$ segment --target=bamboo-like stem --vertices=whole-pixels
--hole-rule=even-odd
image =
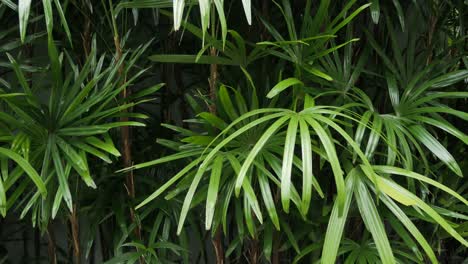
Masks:
[[[46,231],[48,238],[48,249],[49,263],[52,264],[57,264],[56,247],[55,236],[53,228],[50,223],[49,223],[47,227],[47,233]]]
[[[40,263],[41,250],[40,245],[41,247],[41,243],[40,232],[38,228],[34,229],[34,256],[36,260],[36,263]]]
[[[121,144],[122,156],[123,162],[125,167],[130,167],[132,164],[131,139],[131,132],[130,127],[126,126],[122,126],[120,131],[121,133]],[[112,19],[114,34],[115,58],[116,62],[120,62],[123,54],[120,39],[111,1],[110,2],[110,7]],[[129,171],[126,176],[126,187],[128,195],[131,200],[134,200],[135,196],[134,176],[132,171]],[[139,223],[137,223],[135,216],[134,208],[131,205],[130,210],[130,219],[132,223],[136,224],[134,232],[137,239],[142,240],[141,231],[141,227]],[[118,71],[118,75],[122,81],[121,80],[121,85],[125,85],[126,81],[126,78],[124,70],[125,64],[122,62],[119,67]],[[124,101],[129,97],[130,91],[126,88],[122,90],[120,96]],[[121,117],[120,120],[122,122],[127,122],[129,117]],[[144,263],[144,259],[140,258],[140,263]],[[123,110],[126,112],[129,110]]]
[[[109,251],[107,246],[107,242],[104,233],[103,226],[101,223],[98,228],[99,229],[99,233],[100,247],[101,251],[102,261],[105,261],[109,259]]]
[[[124,167],[130,167],[132,164],[131,137],[130,134],[131,134],[130,127],[126,126],[122,126],[120,131],[121,133],[121,144],[122,156]],[[129,171],[126,176],[126,187],[129,198],[133,200],[135,197],[135,193],[134,176],[132,171]],[[116,61],[120,61],[122,57],[122,50],[119,37],[117,33],[114,38],[114,42],[116,50]],[[118,69],[118,73],[121,77],[123,81],[121,85],[124,85],[126,81],[124,74],[124,64],[122,63]],[[139,224],[137,224],[135,230],[135,234],[137,238],[141,240],[141,228]],[[124,100],[129,97],[129,91],[125,88],[120,95]],[[130,216],[132,223],[136,222],[134,210],[133,208],[130,208]],[[122,122],[127,122],[129,117],[121,117],[120,120]]]
[[[251,241],[249,248],[249,258],[250,264],[258,264],[259,262],[259,260],[260,252],[257,238],[253,238]]]
[[[209,112],[215,114],[216,112],[216,85],[218,77],[218,65],[216,64],[211,64],[210,67],[209,91],[209,95],[211,102],[211,104],[209,104]],[[211,47],[210,50],[210,55],[213,56],[217,56],[217,52],[215,47]]]
[[[272,260],[272,264],[278,264],[280,263],[280,259],[279,246],[278,240],[274,240],[273,243],[274,247],[273,245]]]
[[[209,95],[211,103],[208,106],[210,113],[215,114],[217,110],[216,107],[216,95],[218,76],[218,64],[210,64],[209,91]],[[216,258],[216,264],[224,264],[224,258],[225,260],[223,245],[223,239],[222,235],[221,228],[217,228],[215,235],[212,239],[212,243],[214,247]],[[214,9],[212,9],[212,35],[215,36],[215,21],[216,23]],[[209,51],[211,56],[217,56],[217,51],[215,47],[211,47]]]
[[[77,207],[74,203],[73,208],[73,209],[69,218],[70,223],[70,227],[72,234],[73,249],[74,263],[76,264],[80,264],[81,262],[80,238],[79,235],[79,221],[77,211]]]
[[[433,38],[435,31],[438,19],[437,20],[437,16],[431,16],[430,18],[430,22],[428,36],[427,46],[428,56],[426,61],[426,65],[428,65],[432,62],[433,54]]]
[[[91,49],[91,25],[92,25],[90,17],[90,13],[86,12],[84,15],[84,27],[82,35],[82,44],[85,57],[85,60],[89,56]],[[83,8],[89,11],[86,1],[83,1]]]
[[[218,228],[213,239],[212,238],[212,243],[215,251],[216,261],[217,264],[224,264],[224,250],[222,244],[222,235],[221,230],[222,229]]]
[[[218,64],[210,64],[209,94],[211,103],[208,106],[210,113],[215,114],[216,112],[216,87],[218,76]],[[212,243],[214,247],[216,258],[216,264],[224,264],[224,251],[222,243],[222,235],[221,230],[222,229],[218,228],[213,239],[212,238]],[[217,52],[215,48],[211,46],[210,51],[210,56],[217,56]]]

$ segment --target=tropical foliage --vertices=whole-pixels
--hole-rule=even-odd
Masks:
[[[0,0],[0,228],[0,263],[103,263],[465,263],[468,243],[468,183],[463,177],[466,171],[468,73],[467,28],[468,4],[462,0],[281,1],[137,0],[114,1],[66,0]],[[22,259],[12,246],[15,225],[35,236],[33,242],[23,237]]]

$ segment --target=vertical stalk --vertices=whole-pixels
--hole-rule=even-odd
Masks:
[[[210,113],[215,114],[217,110],[216,107],[216,95],[218,75],[218,64],[211,64],[210,67],[209,90],[209,95],[211,103],[208,107]],[[220,227],[216,231],[215,235],[212,239],[212,243],[214,247],[216,258],[216,264],[224,264],[224,258],[223,239]],[[211,20],[212,36],[215,37],[215,26],[216,22],[214,9],[212,7],[211,12]],[[217,56],[217,51],[215,47],[211,47],[209,51],[211,56]]]
[[[130,167],[132,164],[131,139],[130,132],[131,134],[130,127],[126,126],[122,126],[120,131],[121,133],[121,144],[122,156],[124,167]],[[132,171],[129,171],[126,176],[126,187],[129,198],[132,200],[135,198],[134,176]],[[122,50],[120,42],[120,38],[117,32],[114,37],[114,41],[116,52],[116,61],[120,61],[122,57]],[[119,67],[118,72],[119,76],[123,79],[121,85],[124,85],[126,81],[126,76],[124,76],[124,64],[122,63]],[[126,88],[120,94],[121,98],[125,100],[129,96],[129,92]],[[136,224],[135,234],[140,240],[141,238],[140,224]],[[134,209],[130,207],[130,216],[132,223],[136,223]],[[121,117],[120,120],[122,122],[127,122],[129,117]],[[128,110],[124,110],[125,112]]]
[[[435,31],[437,23],[437,17],[438,16],[434,15],[430,17],[430,22],[428,36],[428,41],[427,45],[428,55],[426,62],[426,65],[428,65],[432,62],[433,54],[433,38]]]
[[[79,233],[79,223],[76,203],[75,205],[74,203],[72,212],[69,219],[70,223],[70,227],[72,234],[73,249],[74,263],[76,264],[80,264],[81,260],[80,242]]]
[[[35,229],[34,230],[34,256],[36,260],[36,263],[40,263],[40,257],[41,253],[40,244],[41,242],[39,229],[37,228]]]
[[[84,52],[85,57],[85,61],[88,56],[89,56],[91,49],[91,17],[90,19],[91,13],[87,4],[87,0],[82,1],[82,9],[87,11],[84,14],[84,27],[82,35],[82,44]]]
[[[222,229],[218,228],[213,239],[212,238],[212,243],[215,251],[216,261],[217,264],[224,264],[224,250],[222,244],[222,235],[221,230]]]
[[[273,243],[272,250],[272,264],[279,264],[280,262],[280,251],[279,253],[280,245],[280,241],[281,233],[273,229],[273,233],[272,242]],[[274,195],[274,202],[276,206],[279,202],[281,189],[278,187]],[[313,168],[316,168],[314,165]]]
[[[259,251],[259,247],[257,238],[254,238],[251,240],[249,252],[250,264],[258,264],[259,260],[260,253]]]
[[[130,167],[132,164],[131,139],[130,132],[131,134],[130,127],[124,125],[121,129],[121,146],[123,162],[125,167]],[[123,54],[118,30],[113,9],[112,0],[109,0],[113,30],[114,30],[114,42],[116,55],[115,56],[116,62],[120,62]],[[129,171],[126,175],[126,187],[129,198],[133,201],[135,197],[134,175],[132,171]],[[136,222],[134,209],[132,204],[130,207],[130,218],[131,222],[135,224],[135,228],[134,232],[137,239],[142,240],[141,233],[141,228],[140,224]],[[122,81],[120,85],[124,85],[126,81],[126,77],[124,71],[124,63],[121,63],[118,70],[118,75]],[[128,97],[130,92],[126,88],[122,90],[120,95],[124,102]],[[122,123],[128,121],[128,117],[121,117],[120,120]],[[144,260],[140,256],[140,263],[144,263]],[[123,110],[126,112],[128,110]],[[138,251],[138,248],[135,249]]]
[[[48,249],[49,263],[52,264],[57,264],[56,249],[55,235],[54,232],[53,228],[50,222],[49,223],[47,226],[48,245]]]
[[[280,262],[279,243],[279,238],[274,240],[273,241],[272,264],[279,264]]]
[[[216,107],[216,92],[218,76],[218,64],[211,64],[210,67],[209,90],[209,95],[211,103],[208,107],[210,113],[215,114],[217,110]],[[212,243],[214,247],[216,258],[216,264],[224,264],[224,252],[222,240],[223,240],[221,230],[219,227],[216,231],[214,238],[212,238]],[[215,47],[210,47],[210,56],[217,56],[217,51]],[[212,12],[212,31],[213,37],[215,33],[214,30],[215,27],[214,24],[214,12]]]
[[[100,247],[101,251],[102,260],[103,262],[109,259],[109,257],[107,243],[104,233],[103,226],[101,223],[98,228],[99,230]]]
[[[28,243],[28,237],[26,229],[22,232],[23,251],[24,256],[26,259],[29,258]]]
[[[209,93],[210,99],[212,103],[209,106],[209,112],[215,114],[216,112],[216,85],[218,77],[218,65],[216,64],[211,64],[210,67],[209,90],[210,88]],[[213,56],[217,56],[217,51],[215,47],[211,47],[210,50],[210,55]]]

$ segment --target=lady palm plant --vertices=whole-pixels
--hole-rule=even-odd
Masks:
[[[226,87],[221,87],[217,95],[232,123],[205,113],[199,115],[222,133],[215,136],[195,135],[190,131],[183,131],[187,145],[174,145],[181,151],[176,154],[129,168],[135,169],[183,158],[194,157],[190,163],[140,205],[144,205],[159,195],[179,179],[175,194],[187,189],[180,217],[178,232],[182,230],[189,209],[206,195],[205,217],[205,228],[216,227],[212,217],[216,215],[216,204],[224,200],[221,214],[227,214],[226,207],[230,204],[218,195],[228,193],[229,198],[233,194],[237,197],[243,192],[245,220],[251,236],[255,237],[253,213],[261,226],[264,221],[262,211],[267,211],[271,221],[276,228],[281,229],[270,183],[277,185],[283,212],[289,213],[291,199],[304,219],[308,216],[312,191],[324,196],[320,183],[313,171],[313,158],[329,162],[336,189],[336,197],[328,222],[328,228],[324,239],[321,259],[322,263],[334,263],[341,246],[335,242],[341,240],[348,213],[353,200],[357,202],[357,208],[363,222],[373,239],[374,254],[369,260],[379,257],[383,263],[394,263],[404,258],[417,262],[423,259],[412,258],[398,251],[394,253],[379,211],[392,212],[385,217],[396,217],[399,221],[394,227],[397,234],[408,240],[408,232],[413,236],[432,262],[438,262],[429,244],[408,216],[407,206],[413,207],[420,216],[429,217],[465,246],[468,242],[432,206],[418,197],[414,188],[415,180],[442,190],[467,205],[467,200],[454,191],[426,176],[414,172],[411,148],[417,148],[428,170],[428,163],[420,144],[425,146],[458,175],[462,174],[461,169],[447,150],[429,133],[420,122],[442,128],[465,142],[466,136],[442,119],[440,113],[454,114],[463,118],[465,114],[441,105],[431,106],[435,99],[446,97],[466,97],[463,92],[426,94],[429,88],[441,88],[450,86],[466,77],[466,71],[462,70],[451,72],[438,71],[439,75],[426,80],[420,78],[433,67],[428,66],[405,85],[405,90],[401,96],[407,107],[399,109],[394,117],[389,114],[379,114],[366,92],[355,87],[353,79],[344,82],[348,99],[344,101],[335,101],[335,105],[317,105],[327,93],[315,92],[304,97],[300,91],[308,89],[302,80],[314,80],[318,77],[329,81],[334,80],[319,67],[309,68],[314,63],[309,59],[320,59],[330,69],[330,57],[326,54],[335,53],[347,43],[316,51],[327,42],[316,37],[317,45],[304,45],[298,41],[292,21],[289,2],[284,1],[281,10],[285,15],[291,40],[284,40],[272,26],[264,23],[278,42],[263,42],[258,45],[270,45],[282,49],[285,53],[272,50],[270,54],[294,63],[296,77],[283,80],[273,87],[267,96],[271,99],[291,86],[293,98],[291,109],[271,108],[255,108],[239,116],[226,91]],[[391,68],[387,80],[389,96],[394,107],[400,104],[399,94],[396,79],[406,81]],[[331,21],[329,32],[334,34],[367,6],[363,6],[339,23]],[[385,142],[388,153],[384,157],[384,165],[380,165],[379,142]],[[390,62],[368,33],[372,46],[388,66]],[[309,36],[314,30],[304,18],[303,34]],[[232,174],[232,182],[229,189],[222,191],[227,179],[220,176]],[[403,176],[410,185],[409,189],[402,187],[395,176]],[[365,148],[361,150],[366,130],[370,131]],[[294,186],[299,182],[302,187],[302,197]],[[431,115],[439,113],[436,119],[422,116],[426,113]],[[256,193],[262,193],[263,205],[259,203]],[[301,156],[295,153],[296,144],[300,146]],[[394,38],[393,28],[389,23],[390,37]],[[360,73],[358,69],[351,77],[356,79]],[[353,126],[357,127],[355,133],[347,133]],[[255,135],[253,140],[243,137],[248,134]],[[321,163],[319,172],[328,170]],[[337,147],[344,149],[338,158]],[[297,102],[303,96],[303,106]],[[398,151],[398,146],[402,146],[403,154]],[[400,163],[404,168],[393,167]],[[298,175],[302,175],[302,181],[297,180]],[[260,191],[255,191],[254,186],[259,186]],[[308,46],[314,53],[307,53]],[[248,109],[240,103],[239,108]],[[397,59],[403,55],[394,54]],[[325,10],[327,3],[322,1]],[[341,14],[345,16],[346,8]],[[206,179],[207,183],[199,184]]]
[[[438,1],[355,1],[179,1],[143,0],[119,1],[0,1],[0,21],[9,27],[0,29],[0,213],[14,218],[13,206],[22,213],[21,218],[30,212],[34,224],[51,232],[57,219],[68,219],[76,264],[82,251],[87,259],[115,263],[203,263],[207,262],[254,263],[462,263],[466,252],[467,186],[463,177],[467,165],[463,157],[468,139],[464,131],[467,69],[465,6],[462,0]],[[154,104],[142,98],[160,90],[160,79],[168,83],[163,92],[156,94]],[[123,128],[119,141],[113,131],[126,126],[142,126],[131,131]],[[113,143],[134,142],[120,152]],[[173,100],[185,108],[174,113]],[[143,70],[138,66],[151,63],[157,66]],[[123,164],[113,163],[122,151]],[[147,44],[147,36],[156,36],[156,41]],[[149,127],[143,128],[142,119],[148,120]],[[152,145],[155,136],[162,147]],[[134,31],[122,38],[119,32]],[[115,170],[126,171],[125,178]],[[48,57],[40,54],[47,47]],[[145,49],[155,55],[146,57]],[[55,240],[49,236],[49,247]]]
[[[31,190],[31,197],[23,210],[22,217],[32,208],[33,218],[46,226],[50,217],[54,218],[63,200],[69,210],[74,209],[70,186],[72,175],[79,175],[87,186],[96,188],[87,160],[90,155],[109,163],[113,161],[108,155],[116,156],[120,155],[108,133],[110,129],[122,126],[143,126],[143,123],[134,121],[122,122],[108,122],[124,114],[122,110],[132,107],[135,103],[118,100],[118,94],[144,71],[139,71],[123,85],[116,71],[124,61],[107,60],[104,54],[98,60],[94,48],[86,62],[80,70],[67,53],[51,58],[65,69],[64,55],[71,70],[63,79],[61,71],[56,71],[51,74],[51,82],[40,82],[31,84],[26,78],[19,64],[12,56],[8,55],[17,77],[18,88],[14,86],[7,90],[2,89],[2,99],[10,113],[2,113],[2,119],[6,124],[12,138],[10,150],[34,165],[41,176],[35,181],[46,184],[49,195],[44,199],[39,199],[41,191],[45,195],[44,187],[37,191]],[[9,173],[7,163],[4,163],[5,193],[16,183],[27,184],[28,180],[20,178],[24,171],[20,166]],[[135,62],[145,49],[143,45],[138,52],[124,55],[129,57],[125,66],[125,72],[129,72]],[[157,90],[162,86],[158,85],[133,96],[135,98]],[[145,115],[125,113],[129,118],[145,118]],[[7,202],[14,205],[14,199]],[[20,198],[13,195],[12,199]]]

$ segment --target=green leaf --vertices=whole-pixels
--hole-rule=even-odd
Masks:
[[[244,196],[249,205],[249,207],[251,207],[260,223],[263,224],[263,218],[259,204],[254,191],[250,183],[251,182],[246,179],[245,179],[242,186],[244,191],[245,196]]]
[[[369,120],[373,113],[370,111],[366,111],[362,116],[360,120],[357,128],[355,134],[354,139],[356,143],[359,147],[361,147],[361,143],[364,136],[364,134],[368,125]],[[355,161],[357,157],[357,153],[355,151],[353,154],[353,161]]]
[[[243,4],[244,11],[248,24],[250,25],[252,24],[251,9],[251,0],[242,0],[242,4]]]
[[[24,43],[26,35],[28,21],[30,12],[31,0],[19,0],[18,3],[19,24],[19,25],[21,40],[21,42]]]
[[[414,116],[413,119],[418,120],[430,125],[434,126],[447,132],[456,137],[464,143],[464,144],[468,145],[468,135],[459,130],[451,124],[444,119],[440,117],[440,119],[436,119],[423,116]]]
[[[143,89],[133,94],[128,98],[130,99],[139,99],[146,96],[151,95],[158,91],[163,87],[165,86],[165,83],[159,83],[161,84],[157,84],[148,88]]]
[[[115,16],[119,16],[117,15],[124,9],[138,9],[149,8],[147,9],[168,8],[173,7],[173,1],[171,0],[135,0],[131,1],[127,1],[119,2],[117,5],[114,10]]]
[[[358,8],[349,15],[347,15],[345,19],[337,25],[335,26],[333,25],[336,24],[332,22],[331,25],[334,26],[329,33],[330,34],[334,34],[353,20],[354,18],[355,17],[364,10],[372,4],[370,3],[363,5]],[[346,15],[346,9],[343,9],[342,12],[343,14],[343,11]],[[350,1],[350,4],[354,3],[356,1]],[[338,15],[337,18],[339,17]]]
[[[433,80],[429,82],[433,85],[430,86],[434,88],[439,88],[446,87],[465,79],[468,78],[468,70],[459,70],[444,75]]]
[[[6,53],[7,57],[8,57],[11,64],[21,86],[24,90],[26,94],[31,95],[32,95],[32,93],[28,83],[19,65],[15,59],[8,53]]]
[[[299,120],[301,141],[302,153],[302,163],[303,167],[302,168],[303,174],[302,198],[302,202],[301,211],[303,216],[305,216],[309,209],[312,194],[313,178],[314,177],[312,167],[312,148],[309,128],[305,120],[301,119]]]
[[[51,153],[58,179],[59,185],[60,190],[62,194],[68,208],[69,208],[70,212],[72,211],[72,199],[71,194],[68,183],[67,177],[63,167],[62,160],[57,147],[56,143],[53,143]]]
[[[95,147],[113,155],[117,157],[121,156],[120,152],[116,149],[113,143],[109,140],[103,141],[96,137],[89,137],[85,138],[85,140],[87,143]]]
[[[197,55],[174,55],[165,54],[161,55],[153,55],[149,57],[149,59],[156,62],[171,63],[195,64],[210,64],[227,65],[231,65],[235,66],[239,64],[238,63],[228,58],[217,56],[204,55],[197,57]]]
[[[385,218],[396,232],[402,239],[406,246],[411,249],[418,259],[420,261],[424,260],[423,259],[422,255],[418,248],[417,244],[414,241],[410,236],[408,232],[404,228],[402,224],[396,219],[392,216]]]
[[[265,258],[269,261],[271,261],[271,257],[273,246],[273,229],[271,224],[267,223],[265,225],[263,241],[263,251]]]
[[[326,80],[329,81],[333,81],[333,78],[327,74],[315,67],[313,67],[303,66],[305,70],[314,75],[321,78]]]
[[[314,115],[311,115],[311,117],[307,116],[305,119],[314,130],[318,136],[326,152],[335,178],[335,182],[337,189],[337,200],[339,205],[342,210],[344,206],[345,193],[344,191],[345,187],[343,176],[343,172],[341,168],[340,162],[336,153],[335,145],[334,144],[324,129],[318,122],[314,120]]]
[[[414,224],[403,211],[397,206],[398,205],[386,196],[384,195],[379,198],[387,207],[398,219],[405,227],[421,246],[428,256],[432,263],[438,263],[437,257],[435,255],[432,248],[424,237],[418,229]]]
[[[227,28],[226,18],[224,12],[224,5],[223,7],[224,1],[220,0],[214,0],[215,7],[218,14],[218,17],[220,22],[222,35],[223,47],[224,48],[226,40],[227,34],[228,29]]]
[[[342,238],[344,229],[348,214],[355,187],[355,175],[357,170],[353,169],[346,178],[345,183],[345,199],[343,208],[342,213],[339,212],[341,207],[338,201],[335,200],[331,214],[329,219],[322,251],[322,255],[321,259],[322,263],[335,263]]]
[[[239,116],[234,106],[227,90],[226,86],[222,85],[221,85],[219,89],[219,94],[218,92],[219,99],[223,107],[223,109],[231,120],[234,120],[239,117]]]
[[[46,196],[47,192],[45,185],[45,184],[39,175],[34,169],[28,162],[28,161],[23,158],[19,155],[11,150],[0,147],[0,154],[9,158],[16,162],[26,173],[31,179],[37,187],[40,193],[44,197]]]
[[[281,223],[283,227],[283,230],[292,246],[296,253],[298,254],[300,253],[300,249],[296,239],[296,237],[293,233],[289,225],[286,221],[282,221]]]
[[[283,116],[273,123],[263,134],[258,140],[249,153],[244,162],[237,176],[236,180],[235,191],[237,197],[240,193],[240,189],[244,181],[244,179],[252,163],[267,142],[270,137],[291,117],[287,116]]]
[[[425,182],[444,191],[449,194],[456,198],[462,202],[466,205],[468,205],[468,201],[455,191],[437,181],[431,179],[427,177],[412,171],[403,169],[401,168],[389,166],[373,166],[373,167],[376,172],[380,172],[388,174],[398,175],[405,176],[411,178],[416,179],[420,181]]]
[[[252,217],[252,212],[250,202],[249,204],[248,199],[245,195],[244,197],[243,202],[243,207],[245,222],[246,225],[250,235],[253,238],[255,238],[255,234],[256,234],[254,221]]]
[[[362,180],[356,180],[357,187],[354,191],[359,210],[366,227],[372,235],[375,244],[379,253],[382,263],[387,264],[392,264],[396,263],[385,229],[376,207],[374,202],[365,184]]]
[[[196,167],[200,162],[203,159],[199,158],[193,161],[186,166],[169,180],[149,196],[143,201],[134,208],[138,209],[142,207],[156,198],[168,188],[174,184],[174,183],[185,175],[192,169]]]
[[[460,70],[451,72],[430,80],[423,83],[414,89],[407,89],[404,95],[405,99],[410,98],[416,98],[425,91],[430,88],[441,88],[449,86],[458,82],[464,79],[468,78],[468,70]]]
[[[405,29],[405,16],[400,3],[399,4],[399,0],[393,0],[394,5],[396,10],[397,10],[397,14],[400,22],[401,28],[404,33]]]
[[[463,175],[461,170],[458,164],[454,158],[440,142],[436,139],[422,126],[417,125],[415,126],[411,126],[409,129],[416,139],[417,139],[424,145],[436,156],[450,168],[454,172],[459,176]]]
[[[56,7],[60,17],[61,22],[66,34],[69,41],[70,45],[73,45],[72,41],[72,37],[70,31],[65,15],[61,5],[60,0],[54,0],[54,3]]]
[[[396,183],[382,177],[379,177],[379,181],[381,181],[395,189],[395,192],[412,200],[415,202],[415,206],[419,207],[423,211],[438,224],[450,235],[461,243],[466,247],[468,246],[468,242],[441,216],[430,206],[415,195],[407,190]]]
[[[283,162],[282,166],[281,181],[281,199],[283,208],[287,214],[289,211],[289,207],[291,196],[291,180],[292,168],[297,131],[299,119],[299,115],[292,115],[287,129],[285,142],[284,147]]]
[[[0,213],[4,219],[6,217],[7,209],[7,201],[6,194],[2,178],[0,176]]]
[[[217,116],[211,113],[207,112],[203,112],[197,115],[199,116],[205,120],[211,125],[221,130],[224,130],[228,125],[226,122]]]
[[[101,125],[86,126],[76,127],[63,128],[58,131],[59,136],[60,135],[67,136],[87,136],[106,133],[107,132],[111,129],[114,128],[126,126],[134,126],[143,127],[146,125],[142,123],[134,121],[127,121],[125,122],[117,122],[109,123]]]
[[[267,98],[273,98],[287,88],[292,86],[295,85],[303,85],[303,83],[299,80],[295,78],[290,78],[283,80],[275,85],[270,91],[267,95]]]
[[[299,254],[295,257],[293,262],[291,263],[295,264],[299,263],[302,258],[303,258],[312,252],[318,250],[322,247],[322,244],[320,243],[314,243],[307,246],[301,250],[300,254]]]
[[[173,3],[173,11],[174,25],[174,29],[177,30],[180,28],[182,19],[185,2],[184,0],[174,0]]]
[[[370,9],[372,20],[374,24],[378,24],[379,20],[380,12],[379,0],[373,0],[371,1],[372,5],[371,4]]]
[[[379,114],[375,113],[374,114],[373,116],[374,118],[372,123],[372,127],[370,133],[368,142],[366,148],[365,154],[368,159],[371,159],[373,156],[378,144],[380,140],[380,136],[382,127],[382,120]]]
[[[222,172],[223,160],[224,160],[223,156],[217,156],[214,160],[212,170],[208,187],[208,192],[206,200],[206,210],[205,226],[206,230],[210,229],[212,224],[215,208],[217,200],[220,178]]]
[[[86,185],[95,189],[96,185],[91,176],[86,160],[86,156],[78,154],[66,141],[58,137],[55,137],[59,147],[65,155],[65,157],[82,178]]]
[[[272,222],[276,229],[276,230],[280,230],[280,225],[278,216],[276,211],[275,204],[269,183],[266,176],[260,171],[258,171],[258,178],[260,189],[267,211]]]
[[[107,163],[112,163],[112,161],[108,156],[108,155],[102,152],[88,144],[81,142],[71,142],[71,144],[78,148],[87,152],[99,158]]]
[[[391,102],[393,107],[397,110],[400,102],[399,93],[395,77],[396,76],[390,73],[387,73],[386,76],[388,90]]]
[[[51,39],[53,27],[53,16],[51,0],[42,0],[45,18],[46,24],[46,28],[49,35],[49,39]]]

